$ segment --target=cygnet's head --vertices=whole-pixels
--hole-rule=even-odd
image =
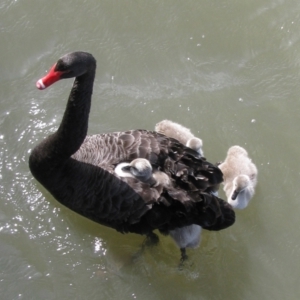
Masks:
[[[194,138],[189,139],[186,144],[186,146],[196,151],[201,155],[203,156],[202,148],[203,144],[202,140],[198,138],[194,137]]]
[[[135,178],[142,182],[149,184],[151,186],[155,187],[159,186],[166,187],[171,184],[171,180],[167,174],[161,171],[157,171],[153,172],[152,167],[150,163],[147,159],[142,158],[138,158],[128,163],[121,163],[117,165],[115,169],[115,173],[121,177],[128,177]]]
[[[237,145],[230,147],[228,150],[227,154],[230,155],[243,155],[248,156],[248,154],[246,150],[244,148]]]
[[[150,163],[147,159],[139,158],[137,158],[129,163],[128,165],[123,167],[122,170],[126,172],[126,171],[130,173],[136,178],[143,182],[147,182],[152,176],[152,167]]]
[[[246,188],[248,187],[250,183],[250,179],[249,176],[245,175],[240,175],[236,177],[235,177],[233,181],[234,189],[234,191],[231,198],[233,200],[235,200],[240,192],[241,192]]]

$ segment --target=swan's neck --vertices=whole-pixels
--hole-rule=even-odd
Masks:
[[[88,128],[88,121],[95,74],[95,69],[78,77],[76,77],[71,91],[69,97],[66,109],[61,123],[57,131],[48,137],[33,149],[30,158],[30,167],[32,172],[36,175],[43,176],[42,173],[48,173],[62,166],[65,161],[80,148],[86,136]]]
[[[95,72],[89,72],[75,79],[72,89],[70,93],[66,109],[61,123],[59,128],[55,134],[59,146],[63,146],[63,149],[60,149],[61,154],[63,154],[69,157],[73,154],[79,149],[85,138],[87,134],[88,126],[88,121],[91,103],[91,99],[93,90],[93,85],[95,74]]]

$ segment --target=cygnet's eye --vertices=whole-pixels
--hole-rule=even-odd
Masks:
[[[140,174],[139,173],[136,167],[131,166],[130,170],[132,174],[136,176],[136,175]]]

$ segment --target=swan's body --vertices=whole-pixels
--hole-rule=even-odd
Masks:
[[[228,202],[233,208],[238,209],[244,209],[248,204],[250,200],[253,196],[255,191],[255,187],[257,182],[257,169],[255,165],[248,156],[247,151],[243,148],[239,146],[233,146],[227,151],[227,156],[224,162],[219,165],[224,177],[224,190],[226,194]]]
[[[91,54],[84,52],[75,52],[64,56],[53,66],[48,74],[37,82],[37,88],[43,89],[61,79],[66,78],[76,77],[73,85],[62,121],[57,131],[45,139],[32,150],[29,160],[29,167],[35,178],[61,203],[76,212],[94,221],[122,232],[131,232],[141,234],[150,234],[156,229],[167,231],[180,227],[196,224],[200,225],[209,230],[220,230],[226,228],[234,223],[235,215],[231,207],[224,201],[216,197],[202,192],[211,186],[218,184],[222,181],[222,174],[220,170],[205,160],[197,156],[190,150],[176,141],[158,133],[145,130],[136,130],[87,136],[88,121],[96,67],[96,62]],[[129,162],[137,158],[145,158],[154,166],[169,176],[174,183],[172,189],[164,188],[160,194],[156,188],[135,178],[118,176],[113,172],[118,163]]]
[[[165,135],[169,137],[177,139],[180,142],[190,148],[196,151],[202,156],[203,156],[203,152],[202,147],[203,147],[203,143],[201,139],[194,136],[189,129],[175,122],[168,120],[163,120],[155,125],[155,131]]]

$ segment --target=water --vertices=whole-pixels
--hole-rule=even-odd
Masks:
[[[1,44],[0,49],[0,158],[0,238],[0,288],[3,299],[298,299],[300,295],[299,280],[300,241],[299,224],[299,134],[300,24],[300,5],[298,1],[269,0],[257,1],[176,1],[172,0],[150,1],[70,1],[18,1],[2,0],[0,7]],[[35,83],[61,55],[76,50],[84,50],[93,53],[98,63],[89,129],[89,134],[137,128],[152,129],[157,122],[167,118],[191,128],[192,132],[203,139],[205,156],[212,162],[222,161],[231,145],[238,144],[246,148],[259,169],[259,180],[255,196],[246,210],[237,212],[237,220],[234,226],[221,232],[204,232],[199,249],[188,251],[189,261],[182,270],[178,269],[179,252],[169,237],[161,237],[159,246],[147,249],[141,256],[136,256],[143,241],[143,237],[131,234],[123,235],[85,219],[63,207],[41,186],[31,176],[27,162],[30,149],[59,126],[72,81],[62,81],[42,92],[35,89]]]

